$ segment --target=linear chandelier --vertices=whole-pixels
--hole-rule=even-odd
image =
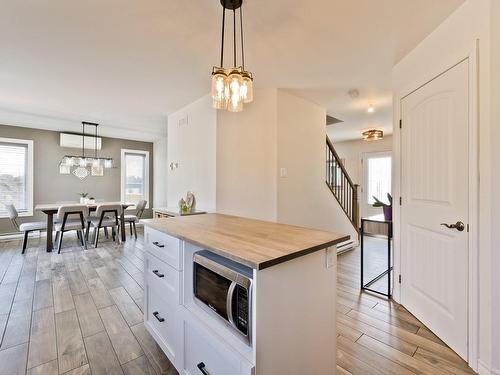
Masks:
[[[222,22],[222,32],[220,66],[214,66],[212,72],[211,93],[213,101],[213,107],[217,109],[225,109],[232,112],[239,112],[243,110],[243,103],[249,103],[253,101],[253,74],[245,69],[243,28],[242,15],[242,4],[243,0],[220,0],[223,9]],[[226,9],[233,11],[233,67],[224,68],[224,52],[225,18]],[[241,66],[237,66],[236,13],[239,8],[240,31],[241,41]]]
[[[106,158],[98,157],[97,148],[98,133],[97,128],[100,124],[84,121],[82,124],[82,155],[66,155],[62,158],[61,165],[65,166],[69,168],[75,167],[72,173],[77,177],[83,180],[85,178],[89,175],[89,168],[101,170],[104,168],[108,169],[113,167],[113,158]],[[85,137],[94,137],[94,156],[85,156]],[[85,132],[86,126],[95,126],[95,132],[94,136],[91,135],[87,136]],[[96,175],[102,175],[101,173]]]

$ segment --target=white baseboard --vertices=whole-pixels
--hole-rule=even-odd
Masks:
[[[478,374],[481,375],[500,375],[500,370],[498,369],[492,369],[483,362],[480,359],[478,362]]]

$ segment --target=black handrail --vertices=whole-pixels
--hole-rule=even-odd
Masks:
[[[337,200],[343,210],[357,231],[359,231],[359,215],[358,192],[358,185],[353,183],[342,162],[327,136],[326,141],[326,183],[330,190]]]

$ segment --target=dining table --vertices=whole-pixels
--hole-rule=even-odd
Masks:
[[[46,247],[46,251],[50,253],[53,249],[53,238],[54,216],[58,211],[60,207],[69,204],[74,205],[80,203],[68,203],[63,203],[39,204],[35,206],[35,211],[41,211],[47,215],[47,224]],[[122,207],[122,211],[120,215],[120,232],[122,241],[126,241],[125,218],[125,210],[134,204],[119,202],[99,202],[97,203],[87,203],[86,206],[88,207],[90,212],[95,211],[98,205],[105,204],[120,204]]]

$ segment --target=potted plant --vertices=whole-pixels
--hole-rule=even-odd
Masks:
[[[376,197],[374,195],[373,198],[375,201],[375,203],[373,203],[373,207],[382,207],[383,209],[384,217],[386,221],[392,221],[392,197],[390,193],[387,193],[388,204],[381,201]]]
[[[87,198],[89,194],[88,192],[81,192],[79,193],[80,199],[80,203],[82,204],[86,204],[88,200]]]

